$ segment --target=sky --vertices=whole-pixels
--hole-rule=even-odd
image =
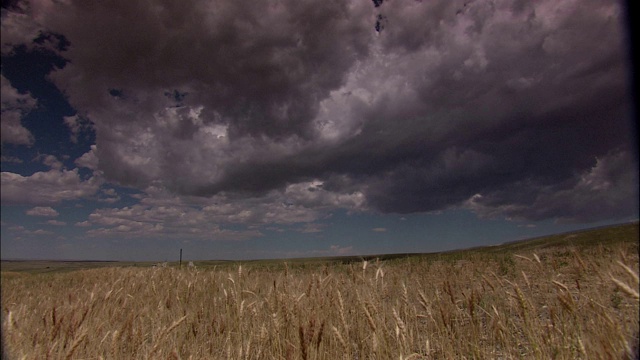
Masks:
[[[285,258],[440,251],[486,245],[638,219],[638,159],[633,115],[624,4],[607,0],[476,1],[436,0],[389,0],[141,1],[36,0],[3,2],[1,16],[1,152],[1,259],[34,259],[174,261],[182,248],[184,260]]]

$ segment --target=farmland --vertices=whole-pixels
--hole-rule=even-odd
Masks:
[[[10,359],[376,359],[549,358],[563,359],[632,358],[636,355],[639,330],[638,275],[638,222],[624,225],[495,246],[434,254],[239,262],[195,262],[195,267],[182,266],[153,267],[146,263],[73,263],[67,266],[29,262],[2,262],[2,331],[5,350]]]

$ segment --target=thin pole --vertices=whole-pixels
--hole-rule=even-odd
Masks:
[[[180,266],[181,268],[182,258],[182,249],[180,249]]]

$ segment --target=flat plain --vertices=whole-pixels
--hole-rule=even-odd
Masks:
[[[235,262],[221,261],[195,261],[193,267],[171,263],[164,267],[147,263],[2,261],[2,322],[3,358],[14,359],[486,359],[635,359],[638,355],[639,314],[638,285],[638,222],[633,223],[494,246],[432,254],[404,254],[356,257]]]

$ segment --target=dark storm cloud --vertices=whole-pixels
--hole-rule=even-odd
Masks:
[[[61,34],[69,43],[64,55],[71,62],[50,76],[82,117],[94,123],[98,146],[91,152],[107,180],[138,187],[159,186],[181,195],[212,196],[281,200],[293,186],[310,183],[327,194],[321,205],[340,204],[341,193],[351,206],[400,213],[434,211],[466,206],[481,215],[541,220],[547,218],[586,221],[629,215],[638,209],[630,201],[637,192],[636,165],[630,155],[630,119],[621,7],[616,1],[494,1],[364,2],[320,1],[211,2],[189,1],[174,5],[170,2],[74,2],[34,6],[32,18],[50,34]],[[33,30],[34,26],[17,17],[2,26]],[[303,201],[308,192],[299,190],[289,201]],[[384,17],[384,29],[373,28],[380,15]],[[20,39],[19,31],[13,31],[11,39]]]
[[[184,104],[205,105],[209,121],[228,123],[230,136],[237,137],[246,135],[279,137],[294,134],[304,137],[310,136],[309,124],[315,115],[318,101],[326,97],[330,90],[341,85],[346,72],[358,57],[365,56],[372,34],[364,28],[366,17],[361,15],[363,8],[351,10],[349,4],[341,1],[305,2],[294,1],[276,2],[208,2],[190,1],[176,5],[160,1],[149,7],[144,2],[109,3],[81,1],[61,8],[60,15],[47,18],[47,24],[64,33],[72,44],[69,54],[74,60],[73,65],[55,77],[70,90],[78,105],[94,106],[106,101],[104,90],[109,87],[134,98],[138,92],[183,91],[190,94]],[[75,87],[90,91],[85,94],[73,93]],[[93,87],[81,86],[75,81],[89,81]]]
[[[482,195],[477,194],[468,201],[467,205],[481,215],[486,217],[505,216],[517,219],[543,220],[550,218],[572,222],[589,222],[612,218],[628,216],[633,209],[637,209],[638,178],[637,167],[629,165],[634,163],[629,153],[613,151],[596,161],[592,168],[574,177],[561,182],[551,182],[543,183],[531,181],[521,181],[513,183],[502,189],[497,188]]]
[[[451,21],[451,6],[435,2],[432,7],[388,8],[389,23],[403,23],[387,33],[385,47],[419,54],[423,48],[437,51],[442,60],[436,71],[427,67],[404,67],[402,71],[420,99],[415,103],[400,98],[395,102],[386,101],[370,115],[362,132],[371,139],[380,138],[370,154],[376,154],[382,147],[384,155],[371,157],[381,171],[368,177],[365,194],[371,206],[388,212],[409,212],[438,210],[452,206],[477,194],[500,192],[503,204],[519,204],[517,214],[521,218],[543,219],[556,217],[591,221],[634,212],[637,187],[636,166],[628,154],[630,117],[621,29],[615,4],[591,2],[586,6],[565,2],[552,9],[502,8],[484,3],[467,4],[450,32],[442,31],[442,22]],[[623,172],[610,190],[604,188],[585,190],[580,177],[595,165],[597,156],[607,162],[611,157]],[[435,28],[429,29],[429,12],[434,9],[441,22]],[[455,38],[461,34],[468,39],[463,47]],[[549,185],[563,195],[548,196]],[[466,22],[462,32],[456,32],[455,28]],[[378,134],[386,133],[393,138],[386,139]],[[622,149],[611,154],[620,145]]]

